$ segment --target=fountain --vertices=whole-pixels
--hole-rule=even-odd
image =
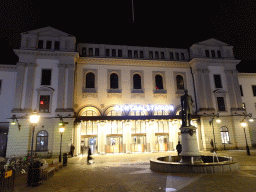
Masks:
[[[181,98],[181,103],[182,109],[181,113],[182,117],[181,136],[182,149],[181,156],[170,156],[160,157],[155,160],[150,160],[150,169],[157,172],[174,173],[210,173],[227,172],[236,170],[239,168],[237,163],[233,161],[233,159],[229,157],[217,157],[216,153],[213,153],[213,156],[204,156],[200,154],[197,143],[196,131],[196,127],[191,125],[191,118],[193,101],[191,96],[189,95],[187,90],[185,90],[185,94]]]

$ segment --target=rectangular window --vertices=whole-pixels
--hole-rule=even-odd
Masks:
[[[51,49],[52,45],[52,41],[47,41],[46,44],[46,49]]]
[[[256,96],[256,85],[252,85],[253,96]]]
[[[49,95],[40,95],[39,110],[39,112],[49,112],[50,97]]]
[[[153,59],[153,51],[149,51],[149,59]]]
[[[95,56],[99,56],[99,48],[95,48]]]
[[[82,56],[86,56],[86,48],[84,46],[82,49]]]
[[[209,50],[205,50],[205,55],[206,57],[210,57],[209,52]]]
[[[155,51],[155,59],[159,59],[159,52],[157,51]]]
[[[38,43],[38,49],[43,49],[43,44],[44,44],[43,40],[39,40]]]
[[[142,51],[140,51],[140,58],[144,58],[144,52]]]
[[[218,50],[217,53],[218,58],[219,58],[223,57],[221,55],[221,51]]]
[[[41,86],[42,85],[51,85],[51,69],[42,69]]]
[[[218,111],[226,111],[225,108],[225,106],[224,97],[217,97],[218,109]]]
[[[116,57],[116,49],[112,49],[112,57]]]
[[[185,60],[185,58],[184,53],[181,53],[181,60]]]
[[[243,93],[242,85],[240,85],[240,90],[241,96],[244,96]]]
[[[165,59],[164,52],[161,52],[161,59]]]
[[[55,41],[54,46],[55,51],[56,50],[60,50],[60,42],[59,41]]]
[[[170,52],[170,60],[173,60],[174,58],[173,52]]]
[[[120,49],[118,49],[118,57],[122,57],[122,50]]]
[[[105,56],[108,57],[110,56],[110,49],[106,49],[105,52]]]
[[[138,51],[136,49],[134,52],[134,58],[138,58]]]
[[[220,75],[214,75],[215,88],[222,88],[221,77]]]
[[[89,56],[93,56],[93,48],[89,48]]]
[[[132,58],[132,50],[128,50],[128,58]]]
[[[214,59],[215,56],[215,50],[211,50],[211,54]]]
[[[176,60],[179,60],[179,53],[176,52],[175,54]]]

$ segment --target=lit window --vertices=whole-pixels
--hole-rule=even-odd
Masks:
[[[37,135],[36,151],[47,151],[48,149],[48,132],[46,131],[39,131]]]
[[[228,128],[224,126],[222,127],[221,128],[221,135],[222,143],[225,144],[229,143],[230,141]]]
[[[178,75],[176,76],[177,90],[184,90],[184,81],[182,76],[180,75]]]
[[[39,112],[49,112],[50,97],[50,95],[40,95],[39,108]]]

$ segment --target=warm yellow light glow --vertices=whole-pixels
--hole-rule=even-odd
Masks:
[[[241,125],[242,127],[246,127],[247,124],[244,122],[242,122]]]
[[[60,127],[59,130],[60,133],[63,133],[65,129],[64,127]]]
[[[33,125],[34,124],[38,123],[39,119],[40,116],[36,113],[35,113],[31,115],[30,116],[30,121]]]
[[[255,120],[251,118],[250,117],[249,122],[253,122]]]
[[[216,122],[219,123],[222,121],[220,119],[216,119]]]
[[[14,120],[11,122],[11,125],[15,125],[16,124]]]

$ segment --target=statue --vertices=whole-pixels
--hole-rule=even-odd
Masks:
[[[189,93],[187,92],[189,91],[185,90],[185,94],[182,96],[181,97],[181,103],[182,111],[181,109],[182,121],[182,127],[190,127],[191,125],[191,116],[193,112],[192,111],[193,100],[191,96],[187,94]]]

